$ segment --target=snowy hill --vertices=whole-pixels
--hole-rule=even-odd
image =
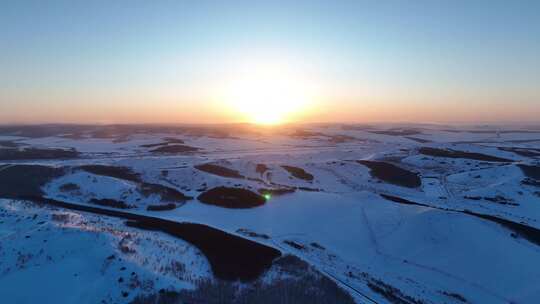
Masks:
[[[252,126],[146,126],[57,128],[38,130],[9,128],[0,133],[0,293],[5,303],[279,303],[362,303],[538,303],[540,299],[540,267],[534,267],[540,256],[540,131],[511,127],[483,128],[428,125],[385,125],[363,126],[330,124],[326,125],[292,125],[271,129]]]

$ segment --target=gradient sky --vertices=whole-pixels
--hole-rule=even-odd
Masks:
[[[227,122],[243,120],[219,102],[219,92],[239,70],[255,70],[261,65],[272,65],[284,71],[292,71],[309,84],[311,94],[315,94],[311,106],[297,115],[297,119],[307,121],[492,122],[538,122],[540,115],[540,1],[296,1],[264,1],[45,1],[7,0],[0,3],[0,123],[75,122],[121,123],[138,122]]]

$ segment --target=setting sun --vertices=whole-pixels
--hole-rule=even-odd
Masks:
[[[259,66],[250,68],[249,72],[241,73],[233,77],[224,90],[224,96],[222,99],[229,108],[240,116],[242,120],[253,123],[270,125],[288,122],[301,112],[306,111],[312,101],[310,90],[308,88],[307,81],[286,67],[271,66]]]
[[[383,1],[343,0],[256,1],[0,0],[0,304],[191,303],[358,304],[363,303],[540,304],[540,0]]]

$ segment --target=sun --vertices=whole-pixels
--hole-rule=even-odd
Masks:
[[[288,122],[307,108],[310,102],[310,95],[305,80],[300,77],[286,68],[270,67],[259,67],[250,69],[248,73],[242,73],[242,75],[232,77],[232,80],[227,84],[224,100],[228,107],[232,108],[243,120],[253,123],[267,125],[273,125]]]

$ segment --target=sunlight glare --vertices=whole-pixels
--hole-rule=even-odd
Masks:
[[[294,115],[306,109],[310,101],[310,96],[306,80],[285,67],[279,67],[257,66],[239,76],[234,76],[227,87],[225,101],[229,107],[231,107],[244,119],[253,123],[269,125],[277,124],[286,122],[292,119]]]

